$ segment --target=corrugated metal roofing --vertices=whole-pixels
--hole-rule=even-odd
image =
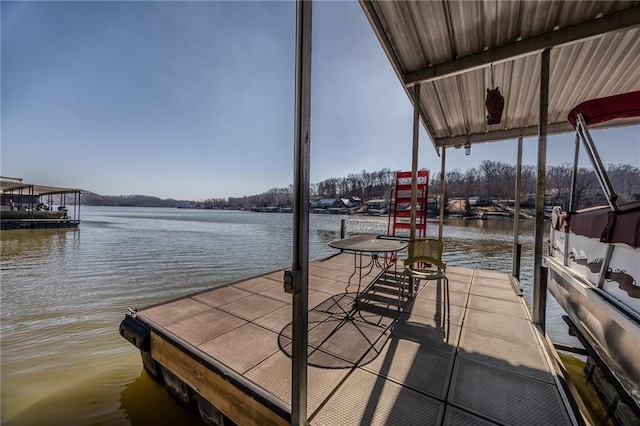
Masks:
[[[0,193],[17,193],[39,195],[74,193],[80,193],[81,189],[71,188],[66,188],[49,186],[26,183],[18,179],[0,179]]]
[[[467,142],[481,142],[537,135],[538,122],[541,50],[551,48],[551,58],[548,114],[550,133],[572,130],[565,118],[572,108],[585,100],[640,90],[640,1],[389,1],[373,2],[361,0],[361,5],[409,96],[413,97],[412,85],[421,84],[420,104],[423,122],[435,146],[460,146]],[[485,90],[491,87],[491,63],[494,69],[494,85],[498,87],[506,100],[501,124],[486,125]]]

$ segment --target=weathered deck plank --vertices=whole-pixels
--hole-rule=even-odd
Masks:
[[[254,399],[248,398],[246,394],[219,375],[205,367],[193,358],[164,339],[152,332],[152,351],[154,359],[186,383],[196,392],[238,424],[286,425],[287,421]]]
[[[475,424],[570,424],[570,418],[561,398],[550,362],[531,322],[523,300],[513,289],[511,279],[507,274],[452,267],[448,270],[449,291],[439,282],[422,283],[414,299],[403,298],[398,310],[398,293],[391,280],[383,278],[373,281],[382,271],[376,267],[362,285],[371,285],[354,308],[357,277],[349,279],[353,271],[353,254],[342,254],[310,264],[308,410],[310,424],[458,424],[468,422]],[[291,296],[282,290],[282,272],[278,271],[226,287],[211,290],[139,311],[137,317],[153,329],[151,356],[238,424],[282,424],[287,416],[273,407],[290,408],[291,390]],[[234,381],[206,368],[202,360],[220,365],[234,374]],[[266,392],[268,403],[252,394],[256,388]]]

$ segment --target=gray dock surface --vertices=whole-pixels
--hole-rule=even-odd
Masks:
[[[389,424],[502,425],[572,424],[544,341],[532,325],[522,297],[517,295],[507,274],[453,267],[448,268],[449,288],[448,299],[443,284],[437,281],[422,282],[415,299],[403,298],[398,310],[398,290],[393,276],[375,278],[382,272],[376,268],[364,280],[370,286],[359,299],[358,307],[353,307],[358,277],[348,280],[353,271],[354,255],[345,253],[323,260],[311,262],[309,269],[309,320],[308,417],[311,425]],[[289,408],[291,397],[291,339],[292,297],[283,291],[282,270],[269,274],[141,310],[137,317],[162,336],[169,336],[183,355],[215,360],[262,389]],[[171,371],[197,392],[206,394],[199,370],[194,378],[186,371]],[[152,341],[151,356],[162,364],[168,362],[169,355],[163,353],[157,335]],[[224,403],[212,396],[209,401],[237,423],[244,423],[234,409],[221,407]],[[253,403],[253,397],[247,390],[234,393],[241,407],[243,396]]]

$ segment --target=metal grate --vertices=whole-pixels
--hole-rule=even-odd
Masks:
[[[352,271],[351,269],[347,270],[348,271],[343,270],[335,269],[328,267],[323,264],[319,263],[314,263],[309,266],[309,275],[327,278],[336,281],[346,279],[351,275]]]
[[[351,292],[355,292],[357,288],[357,283],[349,285],[346,280],[339,281],[324,287],[318,291],[320,291],[332,295],[339,295],[345,293]]]
[[[192,297],[194,299],[213,307],[217,307],[242,299],[252,295],[252,293],[233,287],[222,287],[198,294]]]
[[[395,308],[391,309],[388,309],[384,307],[372,305],[364,303],[360,303],[357,310],[353,313],[353,317],[354,322],[362,322],[387,329],[400,314]]]
[[[522,319],[528,320],[524,307],[521,301],[514,302],[501,300],[475,295],[471,295],[469,298],[468,308],[514,317]]]
[[[263,277],[257,277],[244,282],[232,285],[233,287],[248,291],[254,293],[259,293],[270,288],[277,287],[283,288],[282,278],[278,281],[269,278]]]
[[[279,350],[277,334],[260,327],[247,323],[199,346],[202,351],[210,355],[219,361],[241,373],[245,372],[275,353]]]
[[[245,377],[257,384],[286,403],[290,405],[291,397],[291,360],[284,352],[280,351],[245,373]],[[311,413],[317,409],[321,403],[325,400],[344,378],[350,370],[344,369],[334,369],[320,368],[308,366],[308,412]]]
[[[309,275],[308,280],[308,286],[309,290],[320,290],[325,287],[334,283],[337,281],[336,279],[326,278],[318,276]]]
[[[344,315],[348,314],[352,310],[355,299],[356,293],[343,293],[327,298],[325,301],[318,305],[312,310],[329,314]]]
[[[285,305],[285,303],[265,296],[255,294],[245,298],[219,307],[220,309],[237,316],[250,321],[260,317],[269,313],[275,311]]]
[[[481,311],[469,309],[466,315],[464,329],[470,329],[513,339],[520,340],[531,343],[536,343],[531,323],[529,321]]]
[[[370,357],[375,356],[376,351],[372,352],[369,349],[374,348],[379,352],[388,337],[388,332],[383,328],[347,320],[329,320],[320,324],[309,332],[309,346],[316,348],[345,360],[353,364],[358,363],[362,358],[365,363],[370,361]]]
[[[347,360],[340,358],[336,357],[321,350],[317,349],[309,348],[308,361],[308,365],[322,368],[331,369],[350,369],[356,366],[355,364]],[[290,355],[290,347],[286,347],[284,352]]]
[[[308,316],[308,328],[309,332],[320,325],[328,321],[332,321],[335,322],[336,320],[334,317],[325,313],[316,311],[309,311]],[[279,331],[279,334],[288,338],[292,338],[292,328],[293,326],[290,320],[289,323]]]
[[[401,339],[389,339],[379,355],[370,363],[362,368],[380,376],[385,377],[403,385],[441,400],[445,399],[447,387],[453,366],[454,356],[451,352],[440,351],[417,343]]]
[[[462,410],[453,407],[449,405],[446,410],[443,423],[444,426],[492,426],[497,424],[480,418]]]
[[[413,303],[407,308],[405,312],[431,319],[436,326],[441,326],[449,322],[452,324],[460,326],[462,323],[465,311],[464,307],[451,304],[447,304],[443,302],[438,302],[431,300],[422,298],[420,299],[415,299]]]
[[[285,327],[291,323],[292,319],[292,309],[290,305],[286,305],[279,309],[254,320],[253,323],[272,331],[276,333],[280,333]]]
[[[418,316],[410,316],[407,314],[402,314],[398,319],[395,325],[391,327],[391,335],[397,338],[409,340],[438,349],[453,352],[456,348],[460,331],[460,327],[453,325],[446,325],[439,327],[435,327],[428,323],[431,320]]]
[[[451,274],[447,272],[447,277],[449,280],[449,287],[450,291],[456,291],[466,293],[468,293],[471,285],[471,281],[470,277]]]
[[[199,345],[246,323],[246,321],[214,308],[210,308],[209,310],[179,321],[167,326],[167,330],[189,343],[195,345]]]
[[[511,288],[507,288],[488,286],[480,286],[472,285],[470,292],[473,295],[477,295],[504,300],[515,302],[519,301],[519,296],[516,295],[515,291]]]
[[[308,294],[308,308],[312,310],[316,307],[322,305],[329,300],[332,296],[328,294],[321,291],[316,291],[310,290]]]
[[[476,331],[464,329],[461,338],[458,355],[477,360],[495,366],[503,368],[524,375],[553,383],[553,377],[539,345],[530,344],[522,341],[509,339]]]
[[[267,289],[260,292],[259,295],[271,298],[290,305],[293,301],[292,295],[284,291],[283,286],[276,286]]]
[[[474,275],[474,282],[476,279],[489,278],[495,280],[509,281],[508,274],[500,272],[487,270],[483,269],[476,269]]]
[[[444,301],[446,296],[444,289],[437,289],[432,286],[427,286],[417,295],[416,300],[424,299],[434,301]],[[463,307],[466,306],[468,296],[468,292],[454,291],[450,286],[449,296],[450,304]]]
[[[341,386],[328,402],[310,421],[311,425],[426,425],[439,425],[445,405],[436,400],[361,369],[356,369]]]
[[[475,274],[476,270],[464,267],[448,266],[447,271],[447,275],[456,278],[465,278],[470,282],[473,275]]]
[[[189,298],[186,298],[147,309],[141,310],[137,314],[152,321],[161,326],[165,326],[183,319],[211,309],[210,306]]]
[[[552,425],[571,424],[554,385],[520,375],[476,361],[470,360],[463,357],[457,357],[449,398],[449,402],[466,410],[497,422],[516,425],[536,425],[547,424]]]
[[[503,276],[495,278],[485,278],[476,276],[473,280],[473,285],[476,286],[497,287],[500,288],[507,288],[511,289],[511,283],[510,279],[503,275]]]

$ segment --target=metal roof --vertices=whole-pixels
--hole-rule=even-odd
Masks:
[[[436,148],[443,146],[461,146],[468,142],[475,143],[538,135],[538,128],[541,51],[551,48],[551,57],[548,113],[550,133],[573,131],[566,116],[577,104],[591,99],[640,90],[640,1],[385,1],[375,2],[360,0],[361,5],[400,80],[413,104],[413,86],[421,83],[420,104],[422,121]],[[495,125],[486,125],[485,90],[491,87],[491,67],[493,63],[495,86],[499,87],[505,101],[502,123]],[[640,122],[633,118],[616,124],[632,124]]]
[[[22,182],[22,180],[17,178],[12,178],[0,177],[0,193],[19,193],[37,195],[64,194],[67,193],[80,193],[81,189],[47,186]]]

